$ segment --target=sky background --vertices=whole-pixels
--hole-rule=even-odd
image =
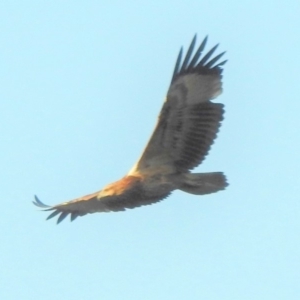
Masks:
[[[33,1],[2,1],[0,5],[0,152],[1,211],[0,226],[0,300],[55,299],[131,299],[158,300],[162,299],[249,300],[300,299],[300,161],[299,80],[300,58],[300,1],[201,1],[197,0],[173,1]],[[216,101],[226,104],[226,115],[218,138],[205,162],[197,168],[196,172],[225,171],[230,185],[226,191],[202,197],[178,192],[159,204],[119,213],[89,215],[70,223],[68,218],[57,227],[54,220],[45,222],[47,214],[38,210],[31,202],[35,193],[47,204],[54,204],[93,192],[125,175],[140,155],[153,129],[167,89],[180,46],[187,48],[195,32],[199,41],[209,33],[208,49],[220,42],[219,52],[227,50],[223,82],[224,92]]]

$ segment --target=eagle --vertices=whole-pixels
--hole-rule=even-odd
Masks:
[[[64,220],[69,214],[71,222],[80,216],[98,212],[116,212],[156,203],[166,198],[175,190],[180,190],[187,193],[197,195],[203,195],[217,192],[226,188],[227,184],[226,177],[222,172],[192,173],[191,170],[201,164],[207,155],[218,133],[224,114],[224,104],[211,101],[222,93],[222,76],[223,66],[228,60],[219,61],[225,52],[212,56],[219,45],[216,45],[204,55],[202,54],[207,43],[208,35],[203,40],[195,51],[196,34],[184,56],[182,46],[179,52],[167,94],[161,110],[153,133],[140,158],[123,178],[113,183],[107,185],[101,190],[67,202],[52,206],[44,205],[36,195],[34,204],[46,211],[52,211],[47,220],[58,215],[57,224]]]

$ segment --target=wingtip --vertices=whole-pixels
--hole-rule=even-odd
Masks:
[[[47,211],[45,212],[52,211],[45,220],[49,220],[57,216],[58,216],[58,218],[56,222],[56,224],[60,224],[71,212],[71,216],[70,220],[73,221],[79,216],[80,216],[80,214],[76,212],[72,212],[64,211],[59,208],[59,206],[49,206],[45,204],[35,195],[34,196],[35,201],[32,201],[34,205],[40,208],[42,208],[42,211]]]
[[[195,33],[192,40],[191,44],[195,43],[193,44],[195,44],[197,39],[197,33]]]
[[[50,206],[45,204],[41,201],[39,199],[35,194],[34,197],[35,201],[32,201],[35,206],[42,208],[49,208]]]
[[[54,217],[61,212],[57,210],[56,210],[50,214],[46,219],[47,220],[48,220]]]
[[[70,212],[61,212],[60,216],[58,218],[56,223],[57,225],[63,221],[67,216],[69,213]]]
[[[73,212],[72,214],[71,212],[70,221],[72,222],[80,215],[77,213]]]

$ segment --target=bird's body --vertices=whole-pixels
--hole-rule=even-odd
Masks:
[[[227,185],[225,176],[221,172],[205,173],[191,173],[190,171],[204,160],[216,136],[223,118],[223,104],[210,102],[222,92],[221,80],[222,66],[226,61],[218,63],[219,58],[225,53],[218,54],[215,58],[210,59],[217,46],[213,48],[199,61],[201,54],[208,38],[205,38],[194,55],[192,56],[193,49],[196,41],[196,36],[192,42],[182,63],[181,64],[182,49],[179,54],[168,93],[160,114],[154,131],[141,157],[123,179],[107,185],[100,191],[74,200],[50,207],[46,206],[36,197],[34,204],[47,210],[54,210],[48,218],[54,217],[59,214],[58,223],[62,221],[67,215],[71,214],[71,220],[88,213],[118,211],[155,203],[164,199],[177,189],[193,194],[202,195],[216,192],[225,188]]]

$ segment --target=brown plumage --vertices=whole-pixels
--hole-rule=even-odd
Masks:
[[[190,171],[201,163],[207,155],[220,127],[224,112],[223,104],[210,102],[222,92],[221,74],[222,68],[226,61],[218,62],[224,52],[211,58],[218,45],[214,46],[205,56],[201,57],[207,41],[207,36],[193,55],[196,40],[195,36],[182,63],[182,48],[180,51],[175,66],[170,86],[155,129],[141,157],[124,178],[106,186],[101,190],[92,194],[50,207],[44,204],[35,196],[34,204],[48,211],[53,211],[47,219],[59,215],[57,223],[61,222],[69,213],[72,221],[77,217],[96,212],[124,211],[126,209],[152,204],[162,200],[170,195],[173,190],[178,189],[196,195],[202,195],[216,192],[224,189],[227,185],[225,176],[221,172],[205,173],[190,173]]]

